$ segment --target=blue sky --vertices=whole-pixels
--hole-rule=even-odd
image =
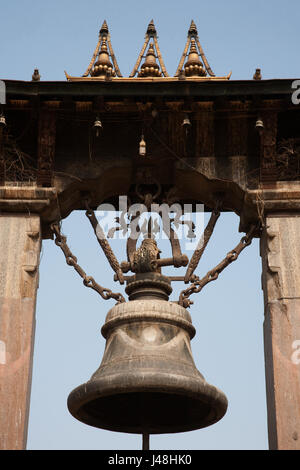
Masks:
[[[158,31],[162,54],[170,74],[175,73],[185,42],[187,30],[192,18],[196,22],[203,47],[215,72],[222,75],[232,69],[232,79],[251,79],[256,66],[262,68],[264,78],[290,78],[299,75],[298,65],[299,47],[299,2],[295,0],[259,0],[243,1],[235,0],[185,1],[171,0],[158,1],[116,0],[111,2],[88,0],[84,2],[67,0],[44,2],[33,0],[18,1],[12,0],[1,7],[1,53],[0,76],[4,78],[21,79],[31,79],[32,68],[39,67],[43,80],[64,80],[64,70],[71,74],[80,74],[84,72],[90,60],[97,41],[98,32],[103,20],[107,20],[111,32],[113,45],[123,75],[129,75],[141,47],[148,22],[153,18]]]
[[[0,79],[30,80],[34,68],[39,68],[42,80],[65,80],[64,70],[73,75],[81,75],[88,65],[97,42],[99,28],[105,18],[108,22],[114,50],[123,76],[129,75],[142,45],[148,22],[153,18],[159,35],[159,42],[164,61],[170,75],[174,74],[182,53],[191,19],[196,23],[202,45],[212,68],[217,75],[224,75],[232,70],[232,80],[251,79],[256,68],[260,66],[264,78],[300,78],[299,51],[299,23],[300,3],[296,0],[209,1],[141,1],[132,0],[98,1],[54,0],[50,2],[12,0],[2,4],[0,36]],[[251,246],[241,254],[240,259],[223,272],[218,281],[208,285],[203,292],[193,299],[195,303],[190,310],[197,333],[191,344],[196,364],[208,381],[221,388],[229,399],[229,409],[224,418],[212,427],[194,432],[151,437],[152,449],[264,449],[268,448],[263,347],[263,300],[260,282],[261,264],[258,241],[256,239]],[[87,380],[99,365],[105,343],[100,333],[106,312],[114,305],[113,301],[104,302],[94,292],[84,287],[78,276],[65,262],[62,254],[50,239],[43,242],[36,317],[37,321],[31,403],[28,439],[28,449],[140,449],[141,437],[93,429],[78,422],[69,414],[66,405],[67,396],[73,388]],[[101,284],[116,289],[111,272],[83,213],[73,212],[63,223],[63,230],[69,237],[70,245],[85,270]],[[235,214],[223,214],[198,272],[204,274],[235,246],[242,234],[238,233],[239,220]],[[115,241],[114,247],[119,260],[125,260],[125,246]]]

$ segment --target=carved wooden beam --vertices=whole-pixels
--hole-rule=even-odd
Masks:
[[[261,182],[275,182],[277,179],[276,147],[277,131],[277,111],[272,111],[270,112],[265,112],[261,113],[261,119],[262,119],[264,128],[261,135],[261,155],[260,178]]]
[[[42,111],[40,115],[39,124],[38,147],[38,161],[37,184],[38,186],[47,187],[52,187],[53,168],[54,166],[55,148],[56,127],[55,116],[55,112],[51,111]]]

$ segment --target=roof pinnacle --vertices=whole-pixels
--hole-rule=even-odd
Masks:
[[[153,19],[152,19],[148,25],[147,31],[146,35],[147,34],[150,36],[154,36],[154,35],[156,36],[157,34]]]
[[[111,43],[109,29],[105,19],[99,32],[99,37],[98,42],[90,63],[83,77],[88,77],[89,75],[92,77],[100,77],[104,78],[109,77],[116,77],[114,76],[122,77],[115,57]]]
[[[113,66],[109,59],[107,44],[107,42],[106,44],[107,39],[105,35],[102,39],[100,52],[99,53],[97,62],[95,62],[94,66],[90,73],[91,73],[91,76],[101,76],[105,77],[107,75],[111,76],[115,76],[115,71],[113,70]]]
[[[104,20],[104,21],[99,32],[99,35],[102,34],[106,33],[107,34],[109,33],[108,26],[106,20]]]
[[[191,23],[188,33],[189,36],[197,36],[198,34],[196,25],[192,19]]]
[[[194,38],[192,38],[190,44],[190,49],[187,62],[185,63],[184,67],[184,71],[186,76],[206,76],[206,72],[201,61],[200,60],[198,52],[196,46],[196,42]]]
[[[186,44],[180,61],[176,71],[175,78],[181,74],[188,76],[199,76],[203,77],[207,75],[207,74],[212,77],[216,77],[209,65],[199,40],[199,39],[196,25],[192,19],[188,33]],[[187,55],[188,57],[186,64],[184,65]],[[201,62],[200,58],[202,59],[203,63]]]
[[[133,70],[130,75],[130,78],[133,78],[137,73],[138,78],[149,77],[158,77],[162,75],[165,77],[169,76],[166,70],[159,47],[157,39],[157,33],[152,19],[148,25],[143,46],[139,55],[136,63]],[[144,64],[141,67],[140,72],[139,69],[140,65],[145,53],[147,47],[149,47]],[[149,61],[151,61],[150,70],[145,70],[148,66]],[[151,38],[153,42],[148,46]],[[159,65],[156,62],[156,58],[158,59]],[[160,64],[161,72],[159,70],[159,66]]]
[[[186,44],[174,77],[170,78],[165,66],[159,46],[157,33],[153,19],[148,24],[143,45],[129,79],[155,81],[167,78],[171,81],[182,80],[203,81],[212,80],[230,80],[231,73],[223,77],[216,77],[209,65],[199,40],[197,28],[195,23],[192,19],[187,34]],[[85,73],[80,77],[73,77],[64,72],[68,81],[92,80],[107,81],[116,80],[122,78],[111,43],[109,28],[105,19],[99,31],[98,42],[89,65]],[[253,78],[259,80],[261,77],[257,70]],[[37,78],[33,76],[33,80]]]
[[[138,74],[138,77],[153,77],[160,76],[162,75],[159,69],[159,66],[156,61],[156,57],[153,43],[150,43],[146,56],[145,62],[142,65],[140,70]]]

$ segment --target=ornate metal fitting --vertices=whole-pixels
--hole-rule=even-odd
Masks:
[[[200,292],[206,284],[217,279],[220,273],[230,264],[237,259],[242,250],[251,244],[253,237],[259,235],[259,229],[258,225],[253,225],[237,246],[214,268],[201,279],[194,274],[210,239],[220,214],[221,205],[220,200],[220,195],[216,195],[217,202],[202,236],[193,254],[190,259],[182,253],[179,241],[174,228],[186,223],[189,227],[188,237],[193,238],[195,226],[189,222],[180,220],[180,216],[165,214],[161,208],[157,212],[161,220],[161,227],[169,239],[172,250],[172,258],[160,258],[161,252],[155,239],[156,235],[160,230],[160,226],[157,221],[153,221],[152,216],[140,226],[141,216],[144,212],[150,213],[153,209],[152,204],[155,199],[159,198],[161,202],[174,203],[176,199],[176,192],[173,187],[164,194],[160,185],[154,181],[147,181],[147,185],[140,184],[136,186],[135,195],[141,202],[141,209],[131,214],[127,207],[116,221],[120,226],[109,230],[108,237],[113,237],[116,231],[121,230],[128,233],[127,242],[127,260],[119,264],[101,227],[97,220],[93,210],[89,206],[89,201],[85,200],[87,210],[86,215],[92,226],[100,246],[115,273],[114,280],[118,280],[122,284],[126,281],[127,285],[125,290],[131,300],[145,295],[167,300],[169,295],[172,291],[171,281],[182,281],[191,285],[181,292],[178,303],[185,308],[189,307],[192,303],[189,298],[191,294]],[[61,234],[59,224],[57,223],[51,226],[55,237],[55,242],[62,250],[65,256],[67,264],[73,267],[83,279],[84,285],[95,290],[105,299],[114,298],[118,303],[126,301],[120,293],[114,293],[109,289],[101,287],[91,276],[87,276],[68,247],[66,237]],[[176,268],[187,266],[185,276],[164,276],[161,271],[163,266],[172,266]],[[141,245],[137,248],[138,238],[144,236]],[[127,223],[124,212],[129,216]],[[123,276],[131,271],[133,275]],[[153,192],[149,189],[151,185]]]
[[[158,249],[156,241],[150,238],[151,239],[147,238],[142,241],[140,248],[134,252],[133,257],[132,267],[133,272],[138,273],[152,272],[153,271],[160,272],[160,268],[159,270],[158,265],[159,254],[162,252]]]

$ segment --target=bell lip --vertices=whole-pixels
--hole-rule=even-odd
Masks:
[[[98,420],[86,414],[83,410],[83,406],[87,403],[98,398],[103,398],[109,396],[140,392],[159,393],[169,394],[188,397],[202,402],[211,406],[211,411],[201,423],[193,423],[181,424],[177,427],[173,425],[163,430],[155,431],[151,430],[150,434],[164,434],[186,432],[204,428],[213,425],[222,419],[226,413],[228,406],[228,401],[226,396],[221,390],[205,381],[200,381],[190,376],[181,376],[173,374],[156,373],[154,378],[152,373],[146,373],[143,377],[143,382],[139,374],[131,374],[126,376],[129,382],[122,387],[120,385],[120,373],[113,376],[107,376],[97,380],[89,381],[75,388],[69,395],[67,402],[68,409],[72,416],[81,422],[90,426],[111,431],[128,433],[129,434],[139,434],[140,432],[135,430],[131,430],[124,425],[117,425],[99,424]],[[176,393],[173,392],[176,385]],[[187,389],[187,381],[189,385]]]

